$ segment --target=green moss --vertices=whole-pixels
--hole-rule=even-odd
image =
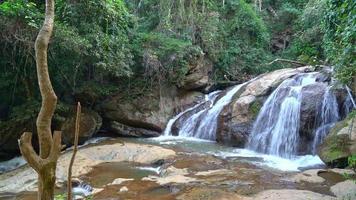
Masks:
[[[329,135],[322,146],[320,152],[320,156],[323,161],[327,163],[331,163],[337,160],[348,156],[348,137],[344,137],[343,135],[337,135],[338,131],[339,132],[348,125],[348,120],[344,120],[336,124],[331,131]]]
[[[250,107],[250,111],[252,114],[254,118],[256,118],[259,112],[262,107],[262,103],[261,105],[260,102],[256,101],[252,103]]]

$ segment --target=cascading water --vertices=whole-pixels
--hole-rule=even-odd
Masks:
[[[182,126],[179,131],[179,136],[188,137],[193,137],[210,140],[215,140],[216,138],[217,123],[218,117],[223,108],[230,103],[233,97],[241,88],[243,86],[248,83],[244,83],[233,87],[231,90],[227,91],[225,95],[220,98],[221,99],[216,100],[219,96],[220,92],[213,92],[208,95],[205,102],[203,102],[193,107],[186,110],[179,114],[169,121],[164,132],[164,135],[171,135],[171,131],[172,127],[176,120],[189,111],[193,110],[202,105],[208,102],[210,104],[206,108],[197,112],[189,117],[184,121]]]
[[[254,124],[247,146],[249,149],[260,152],[287,158],[291,158],[296,155],[299,136],[299,132],[300,110],[302,94],[301,91],[304,86],[315,83],[316,75],[315,73],[311,73],[307,74],[303,74],[294,78],[285,80],[269,97],[264,104]]]
[[[318,126],[318,127],[315,132],[314,141],[313,139],[312,153],[316,155],[317,149],[317,147],[321,144],[328,133],[329,131],[333,126],[339,119],[339,113],[337,100],[335,96],[332,92],[330,87],[328,87],[324,94],[323,100],[320,113],[317,117],[320,120],[317,120]]]

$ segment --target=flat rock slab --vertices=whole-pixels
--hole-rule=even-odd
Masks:
[[[325,181],[326,180],[318,175],[321,172],[326,172],[326,170],[318,169],[310,169],[312,170],[307,170],[303,172],[297,174],[291,177],[286,179],[286,180],[298,183],[304,182],[315,183],[321,183]]]
[[[304,190],[283,189],[281,190],[269,190],[263,191],[252,197],[245,197],[244,200],[336,200],[336,198],[331,196],[321,194],[310,191]]]
[[[171,158],[176,155],[175,151],[152,145],[129,143],[117,143],[115,144],[94,146],[80,149],[77,153],[73,168],[73,178],[87,173],[96,165],[107,162],[132,162],[144,164],[150,164],[158,160]],[[34,191],[37,187],[37,175],[34,170],[28,167],[25,167],[11,172],[0,175],[0,192],[9,192],[18,193],[24,191]],[[56,174],[58,183],[63,183],[67,178],[67,171],[72,152],[67,152],[59,157]]]
[[[331,192],[340,199],[356,199],[356,185],[355,180],[347,180],[343,182],[341,182],[336,184],[330,188]]]

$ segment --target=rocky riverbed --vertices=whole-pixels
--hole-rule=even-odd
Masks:
[[[77,181],[90,185],[93,189],[91,192],[94,199],[188,199],[214,199],[218,200],[225,199],[301,199],[330,199],[355,198],[356,186],[354,182],[345,179],[344,174],[354,177],[354,172],[350,170],[332,169],[306,169],[318,167],[314,165],[298,170],[281,170],[266,163],[261,158],[248,156],[244,157],[227,154],[232,150],[212,142],[200,141],[171,140],[133,139],[113,139],[94,145],[90,145],[80,149],[76,158],[73,175]],[[20,199],[27,200],[36,199],[36,173],[26,165],[13,171],[0,175],[0,199]],[[71,153],[67,150],[60,158],[57,171],[57,195],[65,192],[67,166]],[[215,152],[225,152],[225,156],[220,155]]]

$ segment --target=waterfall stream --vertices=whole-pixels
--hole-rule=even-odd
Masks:
[[[220,91],[213,92],[206,96],[205,101],[202,102],[180,113],[170,120],[169,121],[164,131],[164,135],[167,136],[172,135],[171,131],[174,123],[182,116],[186,113],[195,109],[204,104],[209,104],[205,108],[193,114],[183,121],[182,126],[179,131],[179,136],[188,137],[192,137],[209,140],[215,140],[216,138],[217,123],[218,117],[223,108],[230,103],[233,97],[246,83],[235,86],[224,94],[224,96],[220,97]]]
[[[332,92],[330,87],[328,87],[325,92],[323,98],[322,107],[321,105],[321,110],[317,116],[318,122],[317,120],[318,125],[314,135],[316,135],[314,137],[312,149],[312,153],[316,155],[317,149],[317,148],[322,142],[328,133],[329,131],[333,126],[339,119],[339,112],[337,100],[335,96]]]
[[[309,74],[303,74],[294,78],[288,79],[282,82],[280,85],[268,98],[261,109],[255,122],[247,146],[248,148],[255,151],[287,158],[291,158],[296,154],[298,145],[299,135],[300,108],[302,95],[301,91],[304,86],[315,83],[316,75],[314,72]]]

